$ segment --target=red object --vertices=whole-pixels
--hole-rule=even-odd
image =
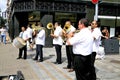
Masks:
[[[93,5],[94,4],[97,4],[99,0],[92,0]]]

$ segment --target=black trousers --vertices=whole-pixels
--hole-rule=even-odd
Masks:
[[[63,46],[55,44],[54,47],[55,45],[56,55],[57,55],[56,62],[61,63],[62,62],[61,55],[62,57],[61,48]]]
[[[77,80],[93,80],[91,76],[90,77],[91,67],[91,55],[86,56],[78,55],[74,55],[74,68]]]
[[[67,68],[74,68],[74,57],[73,50],[73,46],[71,45],[66,45],[66,52],[68,63]]]
[[[25,45],[25,46],[19,49],[19,58],[23,57],[22,56],[23,51],[24,51],[24,55],[23,58],[26,59],[27,57],[27,45]]]
[[[91,57],[91,74],[92,80],[96,80],[96,73],[95,68],[95,64],[96,52],[92,52]]]
[[[35,59],[37,60],[39,55],[41,61],[42,59],[43,61],[43,52],[42,48],[43,50],[43,45],[36,45],[36,54]]]

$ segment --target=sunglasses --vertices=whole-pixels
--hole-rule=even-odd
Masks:
[[[91,23],[91,25],[98,25],[95,23]]]

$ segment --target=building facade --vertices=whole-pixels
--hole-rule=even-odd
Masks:
[[[26,26],[29,24],[35,24],[41,22],[45,28],[46,26],[49,22],[53,22],[57,21],[61,22],[62,28],[64,25],[65,21],[69,19],[77,29],[78,20],[82,18],[89,18],[87,19],[91,21],[94,19],[95,9],[95,4],[92,3],[91,0],[8,0],[8,4],[7,2],[8,7],[7,12],[8,10],[8,16],[9,30],[11,38],[13,39],[18,35],[20,31],[20,27],[22,26]],[[108,27],[109,31],[113,32],[110,34],[113,36],[118,32],[120,36],[119,29],[120,31],[120,19],[119,21],[120,13],[120,5],[119,7],[120,1],[118,3],[118,0],[101,0],[103,1],[99,3],[98,16],[99,21],[101,22],[101,26],[104,27],[104,26]],[[48,36],[46,38],[46,45],[48,46],[52,44],[52,39]],[[50,31],[48,29],[48,35]],[[50,42],[51,40],[51,44]]]

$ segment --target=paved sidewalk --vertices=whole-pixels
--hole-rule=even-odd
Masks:
[[[42,62],[37,62],[32,60],[35,54],[35,50],[32,51],[28,50],[28,59],[26,60],[21,59],[19,60],[15,59],[18,57],[18,49],[14,47],[10,44],[6,44],[6,45],[0,43],[0,76],[6,76],[14,74],[19,70],[22,71],[23,74],[25,78],[25,80],[76,80],[75,77],[75,73],[73,72],[69,73],[68,70],[63,69],[63,67],[67,65],[67,63],[65,51],[65,46],[62,47],[62,57],[63,63],[61,64],[55,64],[52,62],[55,62],[56,58],[54,46],[53,48],[44,48],[44,61]],[[118,54],[116,55],[106,55],[106,58],[103,60],[96,60],[95,66],[96,64],[97,77],[101,79],[99,80],[120,80],[120,55]]]

